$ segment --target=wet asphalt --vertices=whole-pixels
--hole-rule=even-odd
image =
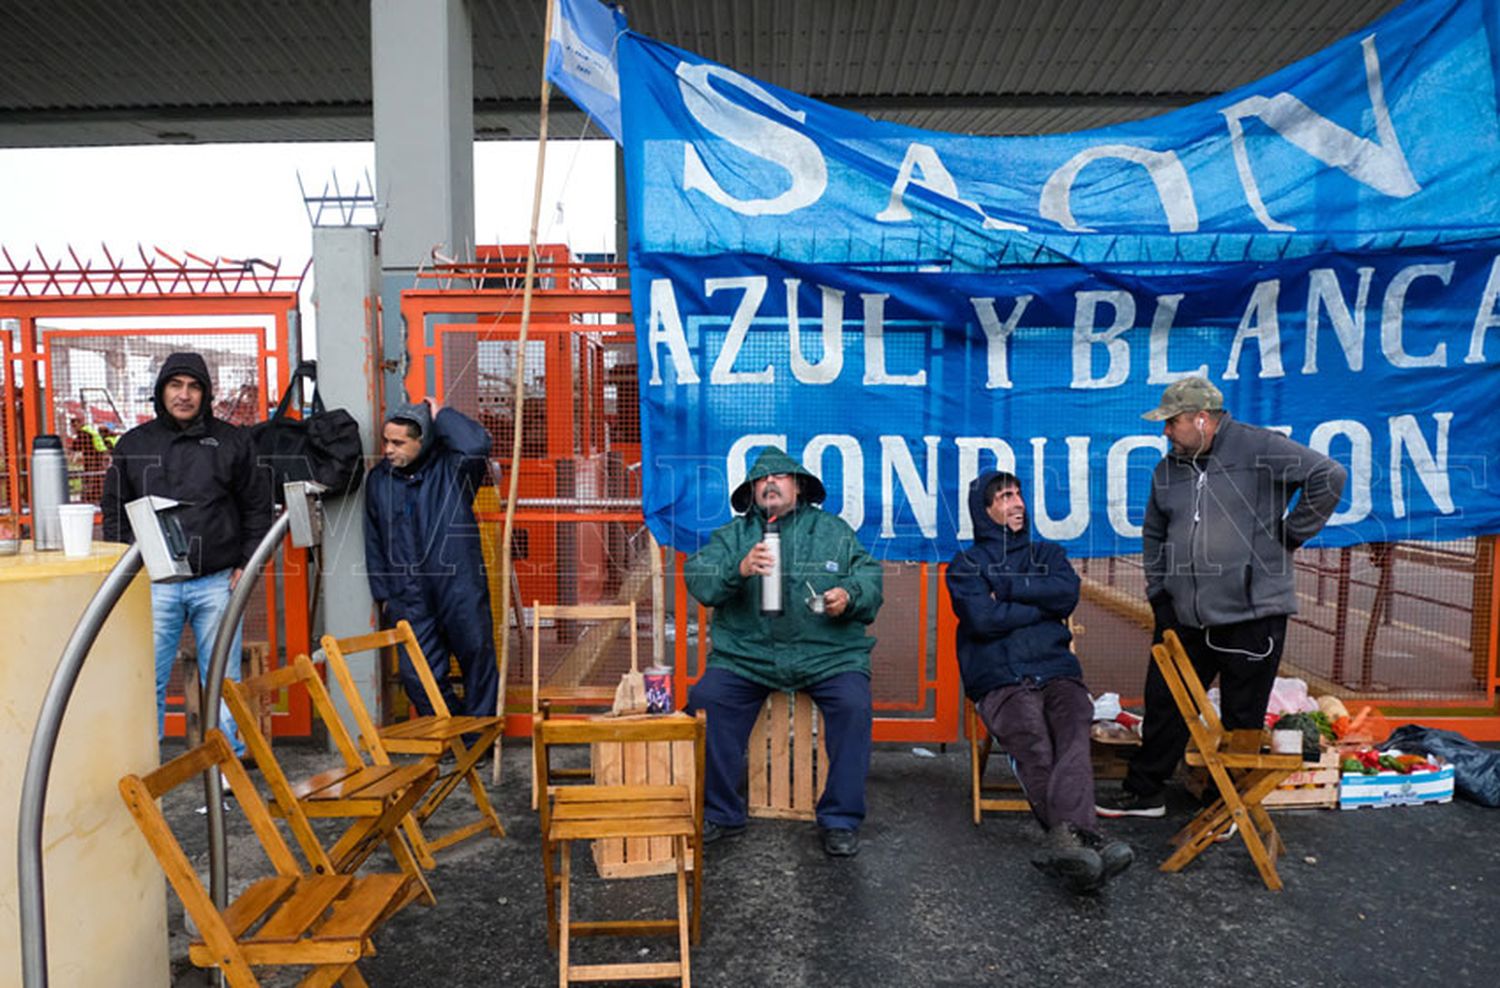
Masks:
[[[702,942],[691,951],[693,982],[699,986],[824,986],[1140,985],[1375,986],[1397,985],[1492,986],[1500,984],[1500,811],[1464,802],[1411,808],[1283,811],[1275,815],[1288,850],[1280,865],[1285,891],[1267,892],[1239,840],[1212,848],[1180,874],[1159,873],[1171,836],[1196,803],[1174,788],[1166,819],[1107,822],[1106,829],[1136,847],[1137,863],[1096,897],[1071,896],[1028,863],[1041,834],[1027,814],[990,815],[977,827],[969,815],[966,749],[956,744],[921,755],[904,746],[877,746],[868,783],[869,812],[858,857],[836,861],[823,855],[812,823],[754,820],[745,834],[708,847]],[[502,784],[490,791],[508,831],[507,839],[476,838],[441,853],[429,879],[439,901],[435,907],[409,906],[374,937],[379,953],[360,965],[371,986],[544,986],[557,984],[556,955],[547,947],[537,820],[528,804],[529,746],[513,741],[506,746]],[[671,878],[599,880],[587,853],[575,852],[575,917],[669,917],[675,904]],[[675,938],[575,940],[574,960],[587,963],[676,959]],[[206,836],[194,786],[170,795],[166,808],[195,863],[206,869]],[[241,814],[230,809],[231,880],[241,885],[269,870]],[[187,964],[181,905],[168,893],[174,988],[208,983]],[[300,777],[332,763],[333,757],[309,745],[277,746],[289,775]],[[439,826],[470,819],[473,805],[458,792],[438,814]],[[366,867],[390,871],[394,864],[383,850]],[[272,976],[265,985],[294,985],[295,977]]]

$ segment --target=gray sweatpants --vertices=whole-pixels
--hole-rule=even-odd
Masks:
[[[1064,821],[1086,831],[1096,831],[1094,782],[1090,749],[1090,730],[1093,714],[1092,700],[1084,684],[1076,678],[1055,678],[1041,686],[1022,684],[1001,687],[983,696],[975,707],[999,748],[1006,753],[1040,824],[1048,831]]]

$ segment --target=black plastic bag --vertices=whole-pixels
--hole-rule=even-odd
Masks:
[[[1456,794],[1487,807],[1500,807],[1500,750],[1485,748],[1456,732],[1425,727],[1417,724],[1407,724],[1397,728],[1380,748],[1384,750],[1394,748],[1407,753],[1423,753],[1440,756],[1453,765]]]
[[[258,463],[269,472],[276,504],[283,501],[283,483],[311,479],[327,488],[326,500],[358,491],[364,475],[363,450],[357,422],[343,409],[326,410],[315,388],[311,414],[301,419],[290,418],[289,412],[299,379],[305,377],[316,380],[315,361],[303,361],[296,369],[277,408],[268,421],[251,427],[251,437],[256,449]]]

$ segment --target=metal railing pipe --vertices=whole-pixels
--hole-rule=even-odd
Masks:
[[[258,575],[273,554],[290,527],[290,514],[284,509],[273,523],[244,567],[239,581],[233,590],[217,630],[206,678],[203,686],[202,719],[204,735],[218,726],[223,680],[227,668],[228,654]],[[209,836],[211,894],[215,906],[221,910],[227,906],[227,852],[222,796],[222,781],[219,771],[210,771],[204,774]]]

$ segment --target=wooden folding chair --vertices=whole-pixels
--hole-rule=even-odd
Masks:
[[[609,642],[613,641],[622,625],[628,626],[631,667],[638,668],[638,633],[635,603],[579,605],[545,605],[533,600],[531,638],[531,685],[533,718],[549,719],[555,708],[607,710],[613,705],[616,685],[586,685],[582,682],[600,661]],[[580,638],[561,663],[555,682],[541,682],[541,627],[543,619],[553,621],[602,621]],[[554,767],[546,780],[547,785],[558,779],[589,778],[590,769],[575,767]],[[537,809],[541,781],[533,772],[532,785],[532,809]]]
[[[984,779],[991,755],[996,754],[994,750],[995,740],[978,714],[975,703],[965,695],[963,702],[964,732],[968,743],[971,787],[971,806],[973,823],[977,826],[981,823],[984,812],[1031,812],[1031,807],[1013,773],[1007,782],[987,783]],[[1073,637],[1068,648],[1076,653],[1076,639],[1085,629],[1070,617],[1066,623]],[[1020,795],[999,795],[1002,793],[1020,793]]]
[[[506,834],[476,770],[479,761],[504,731],[504,717],[452,716],[409,623],[402,619],[394,629],[339,640],[325,634],[320,641],[328,667],[340,685],[355,720],[363,743],[376,765],[391,765],[390,753],[422,756],[424,763],[437,767],[445,751],[455,756],[451,770],[438,776],[436,783],[402,825],[424,869],[436,866],[433,853],[487,831],[502,839]],[[361,699],[345,655],[404,645],[435,714],[414,717],[382,728],[378,728]],[[467,782],[481,818],[429,840],[421,827],[462,782]],[[474,736],[473,744],[465,744],[464,736]]]
[[[1238,832],[1268,889],[1282,889],[1275,862],[1284,848],[1278,832],[1262,802],[1286,777],[1302,768],[1302,756],[1261,753],[1262,730],[1226,731],[1175,631],[1167,630],[1163,643],[1153,647],[1152,654],[1189,729],[1191,745],[1185,756],[1189,765],[1205,767],[1219,795],[1171,839],[1177,849],[1161,866],[1162,872],[1178,872],[1228,831],[1232,824],[1238,824]]]
[[[1019,793],[1019,784],[1013,777],[1007,783],[988,783],[983,779],[994,747],[994,740],[979,716],[973,701],[964,697],[964,726],[968,743],[971,785],[972,819],[976,826],[981,824],[983,812],[1031,812],[1031,807],[1024,794],[1003,796],[998,793]]]
[[[380,874],[361,877],[305,873],[283,839],[249,777],[236,758],[222,732],[213,729],[204,743],[145,776],[127,775],[118,783],[122,797],[200,935],[189,946],[189,960],[198,967],[219,967],[231,988],[255,988],[260,985],[253,967],[309,966],[313,969],[299,984],[367,986],[355,963],[375,952],[371,937],[381,925],[410,900],[411,875]],[[222,771],[276,874],[256,881],[223,911],[218,910],[158,805],[157,799],[177,786],[198,780],[204,771]]]
[[[559,954],[559,983],[564,987],[575,981],[679,979],[682,988],[690,988],[690,944],[699,942],[704,864],[702,844],[705,720],[701,713],[692,718],[684,714],[584,720],[534,718],[533,739],[536,778],[549,778],[549,759],[558,745],[692,741],[694,748],[694,785],[668,784],[614,785],[587,784],[550,787],[540,801],[540,824],[549,942]],[[677,912],[675,919],[574,921],[571,914],[571,842],[609,838],[670,838],[675,859]],[[569,955],[571,937],[598,935],[633,936],[677,934],[681,959],[676,962],[573,965]],[[694,862],[691,901],[685,872],[690,851]]]
[[[382,842],[388,845],[402,870],[414,880],[414,890],[430,905],[436,901],[410,845],[399,827],[436,779],[436,765],[418,762],[410,765],[366,764],[342,721],[316,667],[304,653],[282,668],[238,683],[225,679],[223,697],[274,798],[272,813],[285,818],[309,865],[319,873],[345,874],[354,872]],[[304,685],[344,764],[294,784],[288,780],[265,737],[250,714],[250,697],[272,693],[296,684]],[[308,818],[349,819],[349,827],[326,853],[308,822]]]

